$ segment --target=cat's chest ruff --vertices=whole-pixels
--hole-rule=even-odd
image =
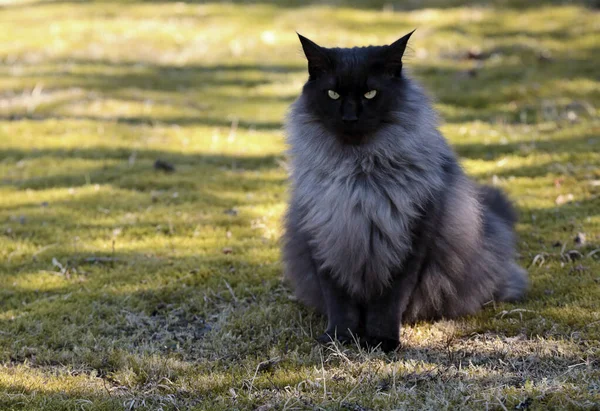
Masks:
[[[307,212],[303,227],[311,234],[313,248],[317,261],[322,268],[330,270],[336,278],[352,292],[358,295],[367,295],[380,290],[390,283],[393,271],[401,266],[405,257],[410,250],[410,222],[415,214],[415,210],[401,178],[393,178],[360,172],[335,176],[316,175],[304,182],[312,185],[306,207]]]

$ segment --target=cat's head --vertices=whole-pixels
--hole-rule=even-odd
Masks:
[[[300,35],[299,37],[308,62],[309,78],[303,89],[303,95],[306,107],[314,117],[343,143],[355,145],[363,143],[381,127],[394,117],[394,113],[401,109],[406,89],[406,81],[402,73],[402,60],[411,32],[390,45],[349,48],[325,48]]]

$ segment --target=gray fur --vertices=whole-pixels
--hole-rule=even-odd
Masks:
[[[458,164],[454,153],[437,129],[436,117],[425,94],[415,82],[409,80],[408,99],[395,115],[395,120],[387,123],[362,145],[345,145],[327,131],[305,106],[309,103],[302,96],[293,104],[287,120],[287,139],[291,164],[291,197],[286,219],[283,252],[285,276],[292,284],[298,299],[326,314],[326,304],[319,282],[319,274],[325,270],[349,295],[367,305],[391,287],[396,276],[416,275],[415,284],[401,322],[412,322],[424,319],[450,318],[475,312],[491,300],[514,300],[522,297],[527,287],[527,273],[515,263],[514,212],[502,194],[494,188],[478,186],[467,178]],[[424,250],[426,257],[415,273],[403,273],[407,259],[417,250]],[[426,224],[425,234],[417,236],[413,233],[421,220]]]

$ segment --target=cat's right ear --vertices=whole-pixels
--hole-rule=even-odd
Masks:
[[[297,33],[305,55],[308,61],[308,69],[310,78],[315,78],[331,68],[331,62],[324,48],[323,48],[307,38]]]
[[[393,76],[398,77],[400,76],[402,67],[402,59],[404,55],[408,41],[416,29],[415,29],[390,45],[386,47],[385,66],[386,71]]]

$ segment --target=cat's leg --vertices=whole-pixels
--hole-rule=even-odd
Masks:
[[[328,270],[324,270],[319,273],[319,281],[325,304],[328,323],[325,333],[318,338],[318,342],[326,343],[336,339],[343,343],[353,342],[353,338],[358,332],[360,321],[361,308],[358,300],[354,298],[342,287],[338,285]]]
[[[426,269],[432,234],[437,220],[433,217],[427,219],[423,217],[413,229],[413,247],[412,252],[403,265],[403,267],[394,273],[392,284],[379,295],[370,298],[366,305],[364,324],[367,345],[371,347],[379,346],[386,352],[392,351],[398,348],[400,344],[400,331],[404,315],[418,285],[423,270]],[[424,215],[434,216],[435,207],[432,203],[428,203]]]
[[[283,238],[283,248],[284,276],[286,280],[290,282],[298,299],[307,305],[316,309],[328,317],[328,324],[326,332],[317,339],[321,342],[326,343],[336,338],[341,342],[347,342],[352,340],[352,335],[358,331],[360,315],[360,308],[358,303],[341,287],[336,283],[328,270],[318,270],[309,242],[311,238],[300,228],[301,214],[293,202],[286,215],[285,224],[285,234]]]
[[[400,344],[400,330],[404,312],[409,302],[418,280],[418,273],[412,270],[397,274],[391,286],[380,295],[375,296],[369,300],[366,306],[365,322],[364,325],[366,335],[365,340],[367,346],[372,347],[380,346],[383,351],[388,352],[392,351],[398,348]]]

